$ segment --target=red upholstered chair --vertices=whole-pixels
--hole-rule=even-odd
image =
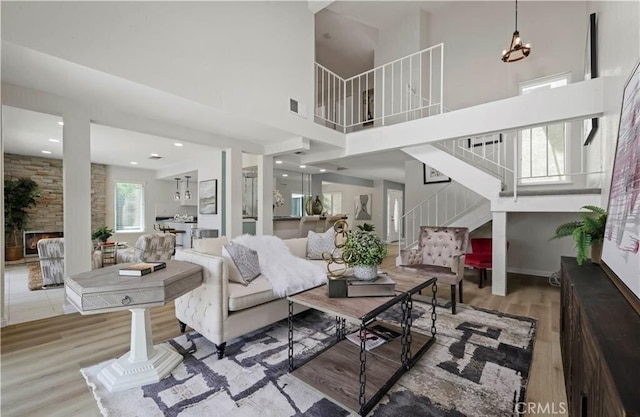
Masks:
[[[474,268],[479,270],[479,288],[483,288],[484,284],[487,279],[487,270],[492,268],[492,238],[471,238],[470,240],[472,252],[467,254],[465,258],[465,266]],[[507,241],[507,250],[509,245]]]

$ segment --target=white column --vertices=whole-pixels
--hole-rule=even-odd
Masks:
[[[273,164],[273,156],[258,156],[258,220],[256,226],[256,235],[273,235],[273,193],[274,187]]]
[[[226,222],[226,236],[230,239],[242,234],[242,150],[230,148],[226,150],[226,202],[225,206]]]
[[[91,270],[91,169],[90,154],[90,121],[88,113],[80,109],[71,109],[63,113],[63,195],[65,254],[64,261],[65,275],[71,275]]]
[[[507,212],[492,212],[492,245],[493,249],[492,258],[492,294],[496,295],[505,296],[507,291],[506,272],[507,239],[506,238],[506,228]]]
[[[129,358],[131,363],[146,361],[150,359],[154,352],[153,347],[152,334],[149,309],[147,308],[139,308],[135,309],[131,309],[132,314],[131,335],[131,346]]]

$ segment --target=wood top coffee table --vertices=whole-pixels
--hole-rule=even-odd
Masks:
[[[288,353],[290,373],[345,407],[358,412],[363,416],[367,414],[402,375],[413,366],[436,340],[436,278],[426,280],[421,277],[389,271],[389,275],[396,283],[396,297],[328,298],[326,286],[317,287],[288,297],[289,305],[289,338]],[[317,353],[302,364],[294,367],[293,346],[293,303],[300,304],[336,317],[336,338],[334,343]],[[412,322],[411,313],[413,295],[430,286],[432,287],[432,326],[430,335],[412,331]],[[369,351],[365,350],[365,329],[379,325],[402,334]],[[400,304],[402,309],[402,319],[399,327],[389,323],[377,321],[377,316],[391,307]],[[361,342],[359,346],[346,339],[345,326],[346,322],[358,324]],[[416,354],[412,354],[412,346],[418,346]]]
[[[182,355],[163,345],[153,346],[149,308],[163,305],[201,285],[203,280],[202,267],[194,264],[172,260],[167,260],[165,268],[140,277],[119,276],[118,271],[131,263],[120,264],[79,274],[65,278],[65,291],[67,299],[82,315],[118,311],[127,309],[132,312],[131,345],[130,351],[99,372],[98,378],[110,392],[114,392],[158,382],[182,361]]]

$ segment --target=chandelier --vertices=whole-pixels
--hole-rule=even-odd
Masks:
[[[515,5],[515,30],[512,37],[508,50],[502,50],[502,61],[507,63],[512,62],[516,62],[521,60],[529,56],[531,49],[530,44],[523,45],[520,36],[519,32],[517,28],[517,0],[516,0]]]

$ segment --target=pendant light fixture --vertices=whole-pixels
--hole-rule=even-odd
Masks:
[[[529,56],[531,49],[530,44],[523,45],[520,36],[517,26],[517,0],[515,2],[515,30],[512,37],[508,50],[502,50],[502,61],[506,63],[515,62],[519,61]]]
[[[179,201],[181,199],[181,195],[179,189],[179,182],[180,178],[174,178],[176,181],[176,191],[174,195],[174,199],[175,201]]]
[[[185,176],[186,180],[186,185],[185,198],[186,200],[190,200],[191,198],[191,194],[189,190],[189,178],[190,180],[191,176]]]

